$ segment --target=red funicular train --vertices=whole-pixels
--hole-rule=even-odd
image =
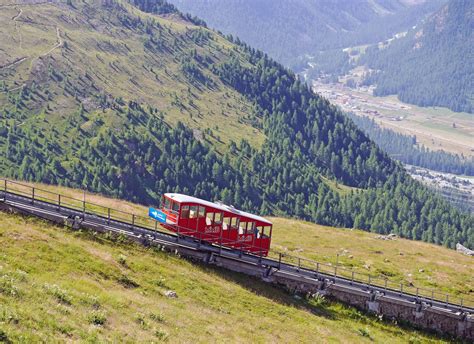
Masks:
[[[272,223],[265,218],[241,211],[218,202],[214,203],[186,195],[174,193],[165,193],[162,199],[161,211],[150,208],[150,215],[161,222],[162,226],[174,232],[184,235],[192,236],[204,241],[221,244],[228,247],[235,248],[254,254],[266,256],[269,251],[272,233]]]

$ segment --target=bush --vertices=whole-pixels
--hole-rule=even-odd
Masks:
[[[153,283],[159,287],[167,288],[166,281],[166,279],[162,277],[160,277],[160,278],[154,281],[155,282]]]
[[[98,311],[94,311],[89,315],[89,319],[88,319],[91,324],[99,326],[103,326],[106,322],[107,319],[105,313],[103,312]]]
[[[361,336],[366,337],[372,340],[372,336],[371,338],[370,332],[367,328],[363,329],[364,328],[360,328],[359,327],[358,332]]]
[[[62,289],[57,285],[44,284],[46,285],[44,286],[46,290],[49,294],[54,296],[60,303],[67,305],[71,305],[72,303],[72,298],[68,293],[67,291]]]
[[[165,330],[161,329],[157,329],[155,332],[155,336],[160,340],[164,340],[163,341],[168,339],[168,334]]]
[[[128,267],[127,264],[127,257],[125,255],[121,254],[120,255],[118,258],[118,261],[122,266],[127,267]]]
[[[19,290],[14,284],[14,279],[11,277],[7,275],[2,275],[4,276],[0,276],[0,293],[5,295],[7,296],[11,296],[15,297],[19,296]]]
[[[325,297],[322,295],[318,293],[316,293],[313,298],[311,302],[314,306],[318,307],[322,307],[326,305],[327,301]]]
[[[138,313],[135,317],[136,322],[140,325],[141,328],[146,329],[148,328],[148,325],[145,319],[145,315],[143,314]]]
[[[163,323],[165,320],[164,316],[161,314],[151,313],[150,316],[151,319],[157,322]]]
[[[123,286],[126,288],[136,288],[140,286],[139,284],[131,279],[127,276],[125,275],[123,275],[119,277],[117,281]]]
[[[5,331],[4,331],[0,329],[0,342],[3,343],[11,343],[11,342],[8,337],[8,336]]]

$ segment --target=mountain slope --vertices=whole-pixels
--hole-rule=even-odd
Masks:
[[[3,174],[21,179],[83,187],[146,204],[156,203],[161,193],[172,191],[187,193],[206,199],[220,199],[248,210],[297,217],[335,226],[355,227],[378,232],[395,232],[405,237],[453,246],[458,242],[474,247],[474,218],[455,210],[412,179],[345,117],[327,101],[316,95],[292,73],[260,52],[242,43],[237,43],[201,26],[199,20],[182,15],[164,2],[136,1],[135,5],[122,1],[23,4],[3,7],[1,34],[3,50],[0,72],[4,81],[4,92],[0,97],[0,146],[4,154],[0,155],[0,168]],[[352,187],[353,193],[338,194],[335,182]]]
[[[272,217],[273,228],[272,247],[274,251],[270,251],[270,257],[278,258],[278,252],[285,252],[291,256],[305,258],[323,263],[337,264],[364,274],[369,273],[375,276],[387,276],[392,281],[406,284],[407,288],[412,286],[446,292],[452,295],[460,295],[474,296],[474,264],[472,264],[474,258],[437,245],[397,238],[393,240],[385,240],[377,239],[379,235],[346,228],[337,228],[318,225],[294,219]],[[144,216],[149,212],[147,207],[122,200],[108,198],[96,193],[86,192],[86,198],[88,202],[139,216]],[[30,186],[36,188],[36,196],[54,198],[49,192],[66,196],[78,200],[84,197],[84,191],[55,185],[47,185],[39,183],[26,183]],[[8,184],[17,192],[31,193],[31,188]]]
[[[441,339],[409,329],[401,328],[337,303],[320,300],[297,300],[281,290],[243,275],[191,263],[161,251],[113,241],[105,237],[69,231],[39,220],[2,213],[0,217],[0,243],[2,250],[0,257],[0,341],[9,342],[220,342],[223,338],[232,342],[246,341],[259,342],[289,342],[311,343],[316,340],[359,343],[375,341],[401,343],[411,341],[430,343]],[[176,291],[178,298],[169,298],[165,295],[168,290]]]
[[[474,68],[471,60],[474,55],[474,2],[467,0],[452,0],[429,18],[425,23],[411,31],[404,37],[394,41],[387,47],[382,48],[376,47],[367,50],[366,55],[360,60],[370,68],[377,71],[370,76],[366,82],[376,84],[375,95],[382,95],[397,94],[402,101],[423,106],[444,106],[456,111],[474,112]]]
[[[406,30],[426,14],[439,7],[443,1],[417,1],[413,2],[396,0],[356,1],[338,0],[334,1],[282,0],[262,0],[250,1],[244,0],[230,1],[208,0],[170,0],[182,11],[189,12],[202,18],[211,26],[226,33],[235,35],[251,45],[263,50],[279,61],[291,65],[306,54],[313,55],[319,51],[363,44],[372,43],[389,38],[395,33]]]

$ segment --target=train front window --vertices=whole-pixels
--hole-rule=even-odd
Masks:
[[[189,206],[186,205],[182,207],[181,214],[181,218],[184,219],[188,219],[189,217],[190,211]]]
[[[265,236],[263,237],[269,237],[269,236],[271,232],[271,226],[265,226],[264,228]]]
[[[179,210],[180,204],[176,202],[173,202],[172,205],[172,210],[177,213],[179,212]]]
[[[168,211],[171,207],[171,203],[170,199],[169,199],[166,197],[164,197],[164,209],[168,209]]]

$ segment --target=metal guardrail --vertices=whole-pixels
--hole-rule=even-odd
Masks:
[[[362,273],[336,265],[320,262],[275,251],[270,251],[269,258],[275,259],[279,266],[283,264],[290,265],[299,270],[304,270],[341,278],[353,282],[376,287],[406,295],[456,306],[474,308],[474,297],[454,295],[432,289],[421,288],[391,280],[385,276],[378,276]],[[67,208],[90,215],[96,215],[111,221],[118,221],[133,226],[141,227],[149,230],[158,231],[159,222],[150,218],[122,211],[94,203],[82,200],[3,178],[0,178],[0,190],[3,194],[1,201],[6,201],[8,193],[23,196],[31,199],[32,205],[36,201],[42,201],[57,206],[59,211],[63,208]],[[186,228],[182,228],[182,234],[178,226],[177,236],[186,236],[201,240],[204,234],[206,238],[215,237],[215,245],[220,248],[230,249],[229,247],[221,244],[219,237],[209,233],[204,233]],[[244,251],[248,244],[241,242],[231,242],[235,244],[240,243],[240,247],[234,249],[241,254],[248,253]],[[197,238],[188,234],[191,232],[202,236]],[[260,253],[255,256],[262,258]]]

